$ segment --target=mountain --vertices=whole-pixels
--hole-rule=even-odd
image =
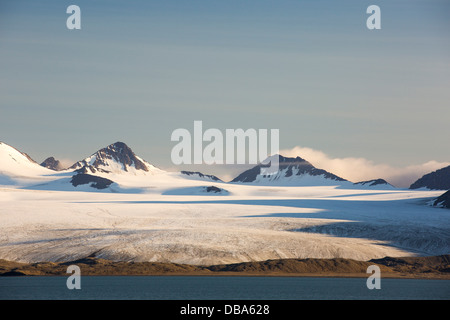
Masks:
[[[450,209],[450,190],[449,190],[437,198],[433,201],[432,205],[437,207],[448,208]]]
[[[54,157],[49,157],[46,159],[40,164],[41,166],[52,170],[59,171],[63,170],[64,168],[60,161],[55,159]]]
[[[48,158],[41,164],[39,164],[26,154],[0,141],[0,185],[16,186],[36,190],[59,190],[63,191],[75,190],[79,190],[78,186],[85,185],[89,187],[82,189],[89,192],[89,188],[102,189],[109,187],[113,182],[100,177],[78,174],[74,175],[74,172],[66,171],[59,173],[54,170],[61,170],[60,162],[52,157]]]
[[[200,172],[183,171],[179,172],[170,172],[159,169],[139,157],[124,142],[117,142],[99,150],[87,158],[77,162],[67,169],[62,169],[61,163],[53,157],[49,157],[43,163],[39,164],[26,154],[0,141],[0,185],[18,187],[36,190],[82,191],[121,192],[134,193],[153,191],[158,189],[165,190],[195,185],[200,185],[204,182],[210,182],[224,183],[214,175],[206,175]],[[205,189],[207,193],[216,193]]]
[[[15,184],[13,180],[17,179],[30,178],[34,179],[37,177],[44,175],[49,175],[55,172],[41,166],[28,155],[3,142],[0,142],[0,184],[7,181],[11,184]]]
[[[250,183],[276,185],[327,185],[346,184],[351,182],[324,170],[316,168],[307,161],[299,157],[293,158],[285,157],[281,155],[274,155],[264,161],[256,166],[242,173],[232,180],[231,182],[238,183]],[[273,157],[278,157],[279,168],[277,172],[273,174],[264,174],[263,170],[269,166],[268,164],[277,159]]]
[[[88,157],[72,165],[69,169],[75,170],[79,173],[83,173],[87,174],[94,173],[130,173],[136,175],[150,173],[164,172],[139,157],[123,142],[116,142],[100,150]]]
[[[422,177],[413,183],[409,188],[410,189],[426,188],[433,190],[450,190],[450,166],[448,166],[427,174]]]
[[[195,178],[203,180],[208,180],[222,182],[222,180],[217,177],[213,175],[209,175],[201,173],[202,172],[184,171],[179,172],[184,175],[188,176],[192,178]]]
[[[355,183],[354,184],[355,186],[370,187],[383,188],[387,188],[391,189],[396,188],[383,179],[375,179],[373,180],[363,181]]]

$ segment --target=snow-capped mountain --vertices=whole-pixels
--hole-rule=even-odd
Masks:
[[[113,173],[117,174],[124,173],[130,173],[136,175],[150,173],[159,173],[164,171],[158,168],[157,168],[136,155],[124,142],[117,142],[101,149],[90,156],[72,165],[69,169],[76,170],[81,173],[85,173],[89,174],[96,173]]]
[[[26,154],[0,141],[0,185],[22,187],[37,190],[84,191],[95,191],[102,190],[108,192],[146,192],[154,190],[165,190],[183,187],[190,185],[200,186],[207,182],[224,183],[218,177],[197,172],[184,171],[180,172],[168,172],[154,166],[137,155],[124,142],[117,142],[99,150],[90,156],[73,164],[70,168],[61,170],[59,161],[51,157],[46,159],[42,164],[38,164]]]
[[[145,192],[183,188],[191,186],[202,187],[205,182],[226,184],[216,176],[191,171],[171,172],[161,170],[138,156],[124,142],[117,142],[99,150],[90,156],[74,164],[68,169],[57,171],[60,166],[59,162],[52,157],[48,158],[40,165],[27,155],[4,143],[0,143],[0,185],[13,185],[36,189],[55,190],[66,190],[97,189],[105,189],[117,192]],[[381,189],[390,189],[395,188],[382,179],[353,183],[325,170],[317,168],[301,157],[290,158],[279,155],[274,155],[252,168],[238,175],[231,183],[279,186],[337,186],[342,188]],[[278,162],[278,172],[269,172],[270,163]]]
[[[450,166],[448,166],[435,171],[424,175],[412,184],[411,183],[410,189],[415,189],[424,188],[432,190],[450,190]]]
[[[217,181],[222,182],[222,180],[217,177],[213,175],[204,174],[200,172],[186,171],[181,171],[180,173],[184,175],[188,176],[192,178],[204,180]]]
[[[42,167],[26,154],[5,143],[0,142],[0,184],[13,185],[20,183],[29,184],[41,180],[54,173],[52,170]]]
[[[389,189],[393,189],[396,188],[383,179],[372,179],[374,180],[363,181],[355,183],[354,184],[355,186],[368,187],[382,188],[385,189],[385,188]]]
[[[178,184],[177,180],[192,180],[222,182],[217,176],[207,175],[200,172],[183,171],[179,172],[169,172],[156,167],[135,154],[132,149],[122,142],[117,142],[99,150],[90,156],[72,165],[69,169],[74,171],[78,174],[85,174],[84,179],[89,176],[88,180],[92,180],[92,175],[102,177],[110,181],[123,185],[131,186],[134,188],[145,187],[151,184],[167,185],[168,184]]]
[[[325,170],[316,168],[309,162],[299,157],[293,158],[285,157],[281,155],[274,155],[264,161],[256,166],[242,173],[232,180],[233,183],[244,183],[276,185],[295,185],[299,186],[304,185],[352,185],[352,183],[344,179]],[[278,158],[278,171],[273,174],[265,174],[264,170],[268,167],[271,162],[277,160],[274,156]]]

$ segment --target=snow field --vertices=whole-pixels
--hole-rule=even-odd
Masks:
[[[424,206],[427,199],[437,196],[439,192],[393,190],[389,191],[351,190],[325,186],[321,187],[260,187],[214,183],[218,187],[226,189],[231,193],[227,196],[163,195],[171,187],[150,188],[144,193],[118,194],[114,193],[32,190],[0,188],[0,258],[26,262],[51,261],[68,261],[94,254],[99,257],[113,260],[170,262],[194,264],[216,264],[284,258],[332,258],[336,257],[366,260],[388,256],[432,255],[448,253],[450,241],[450,226],[448,222],[448,210]],[[202,181],[186,181],[185,185],[210,185]]]

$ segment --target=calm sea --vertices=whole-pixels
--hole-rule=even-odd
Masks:
[[[236,300],[306,300],[374,299],[381,300],[407,299],[420,300],[450,300],[450,280],[396,279],[381,279],[381,289],[375,289],[369,290],[366,285],[366,278],[320,278],[298,277],[219,277],[197,276],[81,276],[81,289],[75,289],[69,290],[66,285],[66,277],[0,277],[0,300],[41,300],[70,300],[74,299],[93,300]]]

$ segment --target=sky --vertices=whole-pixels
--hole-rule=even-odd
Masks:
[[[202,120],[204,128],[231,129],[280,129],[280,150],[287,155],[298,155],[318,166],[349,179],[390,178],[403,187],[416,177],[449,164],[450,76],[450,2],[435,0],[370,1],[352,0],[337,1],[235,0],[219,1],[203,0],[181,1],[35,1],[3,0],[0,5],[0,140],[26,153],[39,162],[50,156],[73,163],[116,141],[125,142],[140,156],[158,167],[171,170],[190,169],[231,179],[238,169],[225,166],[175,166],[171,161],[171,150],[177,144],[170,139],[174,129],[185,128],[192,132],[194,120]],[[81,8],[81,30],[68,30],[66,8],[73,3]],[[381,8],[381,30],[368,30],[366,8],[374,3]],[[356,173],[351,158],[367,165]],[[345,169],[331,165],[343,159],[347,162]]]

